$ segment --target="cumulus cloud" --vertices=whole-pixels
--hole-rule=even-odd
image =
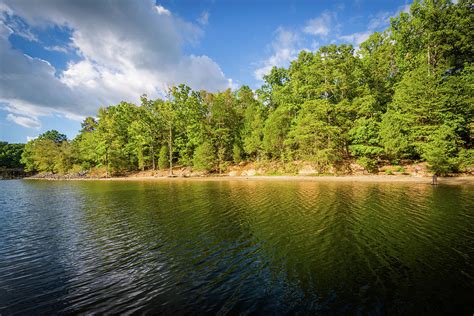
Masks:
[[[6,109],[12,113],[27,116],[34,120],[39,116],[55,112],[63,113],[68,117],[80,119],[84,116],[94,114],[99,106],[114,104],[123,100],[134,102],[139,100],[139,96],[145,93],[152,97],[162,96],[166,88],[174,84],[185,83],[196,89],[203,89],[214,91],[226,89],[231,81],[226,77],[217,63],[207,56],[196,56],[183,54],[183,47],[186,43],[198,40],[203,34],[199,26],[176,17],[167,9],[151,0],[133,1],[76,1],[46,0],[39,2],[4,0],[0,10],[0,101],[7,104]],[[10,35],[25,29],[32,30],[39,29],[44,31],[54,27],[70,30],[70,42],[56,47],[44,47],[45,49],[66,52],[73,49],[80,60],[70,61],[65,70],[58,70],[46,61],[26,55],[12,47],[8,39]],[[20,20],[27,28],[18,26]]]
[[[305,33],[314,39],[316,35],[320,38],[326,38],[332,30],[335,34],[338,30],[339,26],[336,20],[336,16],[335,12],[325,11],[320,15],[313,19],[308,20],[303,28],[295,31],[280,27],[276,29],[274,38],[270,46],[270,56],[259,63],[257,68],[254,72],[254,77],[258,80],[262,80],[264,75],[268,74],[274,66],[279,67],[288,66],[291,61],[297,58],[299,52],[303,50],[314,51],[319,47],[320,43],[314,40],[313,39],[309,45],[310,49],[306,48],[308,40],[304,37]]]
[[[345,9],[345,5],[336,5],[337,10],[333,11],[326,10],[316,17],[305,22],[303,26],[298,31],[293,31],[280,27],[275,32],[275,36],[270,46],[270,50],[269,57],[257,64],[257,68],[254,72],[254,77],[258,80],[262,80],[263,76],[269,73],[274,66],[280,67],[289,65],[291,61],[297,58],[298,54],[301,50],[315,51],[322,45],[340,43],[351,43],[355,48],[356,52],[359,48],[360,44],[368,39],[374,32],[383,30],[390,25],[390,18],[396,16],[402,12],[409,12],[410,4],[405,4],[392,11],[384,11],[373,14],[367,17],[368,24],[366,30],[347,34],[341,34],[342,23],[338,18],[338,12]],[[310,46],[310,49],[305,48]]]
[[[352,44],[357,47],[363,42],[368,39],[373,32],[371,31],[368,31],[364,32],[358,32],[347,35],[345,35],[339,36],[339,39],[343,41],[348,42]]]
[[[57,108],[62,108],[66,110],[72,110],[74,106],[77,106],[76,101],[75,94],[55,76],[55,68],[45,61],[25,55],[19,51],[12,49],[7,37],[8,31],[5,26],[0,24],[0,66],[0,101],[7,104],[6,109],[14,113],[32,116],[46,114],[52,109]]]
[[[261,62],[259,67],[254,71],[254,77],[258,80],[262,80],[263,76],[269,73],[274,66],[279,67],[286,66],[293,60],[297,57],[299,51],[303,49],[302,45],[302,41],[300,37],[296,32],[281,27],[276,30],[274,39],[270,46],[271,56]]]
[[[328,35],[333,27],[332,25],[334,19],[333,14],[328,11],[325,11],[318,17],[307,21],[305,26],[303,29],[304,32],[311,35],[325,37]]]
[[[8,114],[6,118],[7,120],[15,123],[24,127],[31,128],[39,128],[41,127],[41,123],[37,120],[33,118],[21,116],[17,116],[12,114]]]
[[[158,13],[162,15],[171,15],[171,12],[167,9],[160,5],[156,5],[155,7]]]

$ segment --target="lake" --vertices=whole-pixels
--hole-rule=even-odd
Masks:
[[[304,181],[201,181],[171,180],[149,181],[65,181],[12,180],[0,182],[0,314],[75,314],[79,313],[222,314],[445,314],[472,315],[474,305],[474,185],[432,185],[411,183],[312,182]]]

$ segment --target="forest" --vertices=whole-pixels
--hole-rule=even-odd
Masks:
[[[474,166],[473,143],[473,104],[474,71],[473,63],[474,5],[471,0],[460,0],[456,3],[446,0],[427,0],[411,4],[410,12],[403,12],[392,19],[386,31],[374,33],[356,49],[350,45],[332,45],[321,47],[316,52],[302,51],[288,68],[274,68],[265,76],[263,85],[255,91],[244,85],[237,90],[213,93],[193,90],[185,85],[171,87],[164,98],[152,99],[143,94],[140,105],[125,102],[100,108],[96,117],[87,117],[82,123],[82,128],[76,137],[70,140],[58,131],[48,131],[25,145],[20,159],[26,171],[61,173],[80,173],[95,169],[101,170],[108,176],[132,171],[166,169],[179,166],[219,173],[225,171],[229,166],[243,162],[279,162],[306,161],[312,163],[322,172],[345,167],[349,161],[356,162],[372,173],[384,162],[418,161],[427,163],[433,172],[440,175],[469,170]]]

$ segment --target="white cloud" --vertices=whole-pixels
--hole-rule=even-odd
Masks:
[[[24,127],[31,128],[40,128],[41,124],[37,119],[28,117],[21,116],[17,116],[13,114],[8,114],[6,118],[7,120],[15,123]]]
[[[95,68],[91,62],[86,60],[83,60],[76,63],[69,63],[67,68],[62,74],[60,78],[61,81],[71,88],[82,85],[92,88],[97,86],[97,79],[99,78],[100,74]]]
[[[336,44],[338,41],[352,44],[357,52],[360,44],[368,39],[374,32],[382,30],[388,26],[390,22],[390,18],[396,16],[402,12],[409,12],[410,5],[406,4],[391,12],[380,12],[368,17],[368,24],[366,30],[344,35],[340,33],[341,25],[337,15],[337,11],[325,11],[317,17],[306,21],[303,28],[296,32],[280,27],[276,30],[276,36],[270,46],[271,50],[271,55],[266,59],[262,61],[258,64],[258,68],[254,71],[254,77],[258,80],[262,80],[263,76],[269,73],[274,66],[280,67],[289,65],[291,61],[297,58],[298,54],[301,50],[316,51],[323,44]],[[336,5],[336,9],[340,11],[345,9],[345,5]],[[311,49],[305,48],[305,46]]]
[[[32,32],[29,26],[27,25],[22,21],[18,19],[13,19],[8,22],[8,26],[7,26],[11,32],[31,42],[39,42],[39,40],[37,36],[33,33]],[[2,13],[6,15],[8,14],[12,14],[12,11],[4,4],[0,3],[0,13]],[[2,24],[6,24],[1,20],[6,16],[2,17],[0,15],[0,20]]]
[[[362,32],[356,32],[351,34],[343,35],[339,35],[338,38],[343,41],[353,44],[357,50],[359,45],[370,37],[370,35],[377,31],[381,31],[388,27],[390,23],[390,19],[398,15],[402,12],[409,12],[410,5],[406,4],[399,7],[396,11],[392,12],[385,11],[376,13],[376,14],[369,16],[369,21],[367,26],[367,30]]]
[[[7,103],[6,109],[14,114],[25,115],[35,118],[57,112],[76,119],[95,114],[98,107],[117,103],[123,101],[138,102],[141,94],[145,93],[152,98],[161,96],[166,88],[174,84],[186,83],[195,89],[204,89],[212,91],[223,90],[229,87],[231,81],[226,77],[217,63],[207,56],[184,55],[183,46],[200,38],[203,33],[197,25],[183,20],[175,16],[168,10],[150,0],[134,1],[104,1],[82,2],[55,0],[46,0],[39,2],[30,2],[6,0],[0,9],[0,102]],[[28,29],[40,28],[45,31],[54,26],[70,30],[70,42],[60,46],[45,47],[45,49],[61,51],[65,49],[73,50],[81,59],[77,61],[70,61],[64,71],[59,71],[46,61],[25,55],[11,46],[8,37],[17,30],[7,23],[20,19],[28,24]]]
[[[28,136],[26,137],[27,141],[28,142],[37,138],[37,137]]]
[[[324,11],[319,17],[312,19],[308,21],[303,29],[304,33],[310,34],[316,36],[326,37],[329,33],[332,28],[333,21],[334,19],[333,14],[327,11]]]
[[[382,30],[389,26],[390,22],[390,19],[397,16],[402,12],[408,13],[410,9],[410,5],[408,3],[397,8],[397,10],[391,12],[387,11],[385,11],[379,12],[373,15],[369,16],[369,22],[367,28],[369,30],[373,31],[373,32]]]
[[[160,5],[156,5],[155,8],[158,13],[162,15],[171,15],[171,12],[167,9]]]
[[[352,44],[357,47],[363,42],[368,39],[373,32],[371,31],[365,31],[367,32],[363,32],[351,33],[353,34],[339,36],[338,38],[343,41],[348,42]]]
[[[369,22],[368,26],[367,26],[369,30],[373,30],[374,31],[382,29],[388,26],[390,22],[390,18],[392,17],[392,13],[388,12],[380,12],[370,17],[369,18]]]
[[[401,13],[402,12],[409,13],[410,11],[410,9],[411,5],[409,4],[404,4],[403,6],[399,7],[397,14]],[[453,3],[457,3],[457,0],[454,0]]]
[[[207,25],[209,20],[209,17],[210,15],[208,11],[203,11],[197,20],[199,24],[203,25]]]
[[[46,46],[43,48],[49,51],[54,51],[64,53],[68,53],[70,49],[68,47],[58,46],[60,45],[56,45],[52,46]]]
[[[295,32],[280,27],[276,30],[275,35],[276,35],[274,41],[270,44],[271,56],[261,62],[259,67],[254,71],[254,77],[258,80],[262,80],[263,76],[269,73],[274,66],[278,67],[287,66],[290,62],[296,58],[298,54],[303,48],[301,39],[299,35]]]

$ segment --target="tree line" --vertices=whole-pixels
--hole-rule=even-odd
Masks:
[[[434,173],[441,174],[466,170],[474,165],[472,143],[473,125],[473,14],[474,6],[471,0],[459,0],[456,4],[446,0],[428,0],[413,2],[409,12],[400,13],[385,31],[373,33],[356,51],[352,45],[330,45],[319,48],[316,52],[302,51],[288,68],[274,68],[265,76],[263,85],[255,91],[244,85],[239,90],[214,93],[193,90],[183,84],[169,89],[166,97],[153,100],[144,95],[139,105],[125,102],[99,109],[97,117],[86,117],[78,135],[71,141],[57,131],[50,131],[27,143],[20,161],[29,171],[64,173],[101,168],[109,175],[126,171],[153,169],[172,169],[173,165],[188,166],[198,170],[222,172],[230,165],[246,161],[309,161],[323,172],[332,168],[339,168],[354,160],[371,172],[382,162],[427,161]]]
[[[13,144],[6,142],[0,141],[0,169],[22,169],[23,167],[22,163],[20,162],[22,153],[25,146],[25,144]]]

